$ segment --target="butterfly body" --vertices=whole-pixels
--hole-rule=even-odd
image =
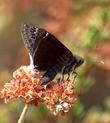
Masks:
[[[53,80],[57,73],[62,71],[63,68],[63,74],[69,74],[73,71],[74,71],[76,67],[80,66],[84,61],[83,58],[80,57],[73,54],[72,53],[69,49],[62,44],[57,38],[50,33],[43,29],[35,27],[32,25],[28,24],[24,24],[22,28],[22,36],[24,40],[24,43],[30,55],[31,63],[35,68],[35,70],[44,71],[46,72],[44,74],[40,81],[42,84],[46,84],[52,80]]]

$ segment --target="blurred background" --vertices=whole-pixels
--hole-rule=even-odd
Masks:
[[[12,72],[22,65],[26,65],[30,62],[22,40],[21,35],[21,25],[24,23],[31,23],[36,26],[44,28],[59,38],[72,52],[84,57],[86,63],[77,70],[78,76],[75,83],[75,87],[79,98],[77,102],[73,106],[67,115],[60,117],[56,117],[50,114],[50,113],[43,104],[38,107],[31,107],[28,112],[25,123],[110,123],[110,0],[0,0],[0,87],[1,87],[12,78]],[[17,101],[4,104],[3,100],[0,100],[0,123],[16,123],[19,117],[24,105],[21,101]]]

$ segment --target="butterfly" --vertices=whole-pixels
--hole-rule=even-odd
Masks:
[[[84,60],[83,58],[74,54],[65,46],[58,40],[55,36],[44,29],[36,27],[30,24],[23,24],[21,31],[22,39],[23,37],[24,44],[28,51],[30,58],[30,64],[35,67],[34,68],[35,70],[44,71],[44,73],[40,81],[42,85],[44,85],[53,80],[58,73],[60,72],[63,74],[61,75],[68,74],[68,79],[71,73],[75,73],[75,69],[81,65],[82,63],[83,65]]]

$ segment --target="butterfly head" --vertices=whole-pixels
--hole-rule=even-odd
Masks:
[[[83,58],[79,56],[75,56],[76,60],[76,67],[78,67],[84,63],[84,59]]]

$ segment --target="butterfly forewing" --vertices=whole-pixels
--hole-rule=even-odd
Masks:
[[[23,33],[21,33],[24,40],[24,43],[25,45],[28,50],[28,51],[33,58],[33,56],[38,47],[39,43],[41,39],[46,33],[45,31],[41,31],[37,28],[36,28],[32,25],[28,24],[24,24],[22,27],[22,28],[21,32]]]
[[[40,70],[47,70],[49,69],[56,64],[57,59],[62,55],[66,53],[64,52],[68,52],[69,56],[69,57],[73,57],[71,52],[54,36],[48,32],[43,29],[36,28],[32,25],[28,24],[24,24],[22,30],[22,36],[24,40],[24,43],[29,52],[30,55],[32,56],[34,65]]]

